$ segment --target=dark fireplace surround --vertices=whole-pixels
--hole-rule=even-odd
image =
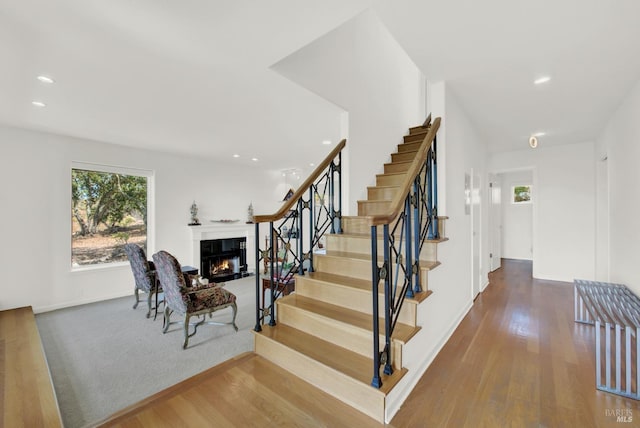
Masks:
[[[249,275],[247,262],[246,237],[231,238],[206,240],[200,240],[200,274],[211,282],[223,282],[241,278]]]

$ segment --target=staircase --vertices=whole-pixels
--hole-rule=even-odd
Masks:
[[[417,323],[418,306],[432,293],[427,288],[428,272],[438,266],[437,245],[444,241],[444,219],[438,222],[439,238],[425,241],[419,259],[421,291],[402,303],[391,339],[391,364],[393,371],[391,375],[380,374],[382,384],[380,388],[372,387],[372,374],[375,365],[373,340],[372,251],[371,217],[389,212],[394,199],[402,189],[406,176],[429,130],[425,125],[409,129],[409,133],[391,156],[391,162],[384,165],[384,173],[376,176],[376,185],[367,189],[367,200],[358,201],[358,215],[341,217],[341,233],[326,234],[326,252],[313,254],[313,271],[296,276],[295,293],[276,299],[277,324],[272,326],[264,323],[260,332],[255,332],[255,352],[382,423],[385,419],[385,401],[388,394],[407,372],[403,365],[403,347],[422,329]],[[377,298],[379,307],[385,308],[384,286],[380,286]],[[384,347],[386,333],[382,327],[379,332],[380,342]],[[383,246],[382,228],[378,228],[378,247]],[[379,318],[380,327],[385,325],[384,315]],[[396,239],[404,240],[396,231]],[[380,254],[378,266],[384,261]]]

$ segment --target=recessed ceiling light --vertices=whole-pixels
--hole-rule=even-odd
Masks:
[[[235,158],[239,158],[241,156],[238,154],[233,154],[234,159]]]
[[[538,85],[541,84],[545,83],[551,80],[552,79],[548,76],[544,76],[539,78],[535,80],[534,79],[534,84]]]
[[[529,138],[529,143],[530,147],[535,149],[537,147],[538,143],[537,137],[533,136]]]
[[[40,101],[32,101],[32,105],[33,105],[37,107],[45,107],[46,105],[46,104]]]
[[[329,140],[326,140],[322,141],[322,144],[325,145],[330,145],[331,143],[331,141]]]
[[[54,83],[54,80],[48,76],[40,75],[36,77],[38,80],[44,83],[50,84]]]
[[[312,167],[316,165],[314,163],[310,163],[309,166]]]
[[[257,158],[253,157],[255,158],[250,159],[255,162],[258,161],[258,158]]]

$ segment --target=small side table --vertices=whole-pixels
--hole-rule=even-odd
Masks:
[[[283,295],[287,295],[295,290],[295,280],[296,279],[292,278],[287,281],[277,281],[277,285],[276,290],[281,291]],[[265,294],[267,290],[270,290],[271,286],[271,280],[268,278],[262,278],[262,303],[264,308],[265,302]]]

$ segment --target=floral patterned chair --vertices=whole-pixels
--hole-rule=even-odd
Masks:
[[[213,283],[199,286],[189,287],[178,261],[172,255],[165,251],[160,251],[152,256],[159,280],[165,294],[165,303],[163,333],[167,333],[170,323],[170,316],[174,312],[184,316],[184,338],[183,349],[187,348],[189,338],[195,335],[198,326],[202,325],[205,321],[207,313],[211,317],[211,313],[231,306],[233,313],[231,324],[237,332],[238,328],[235,322],[237,313],[236,296],[223,288],[221,284]],[[202,320],[194,324],[193,333],[189,334],[189,321],[192,316],[202,316]],[[229,324],[209,321],[209,324]]]
[[[147,294],[147,301],[148,311],[145,317],[149,318],[152,309],[155,310],[154,321],[157,315],[158,299],[158,294],[163,291],[156,282],[156,274],[153,262],[149,262],[143,249],[139,246],[135,244],[127,244],[123,247],[129,260],[135,281],[135,290],[134,290],[136,301],[132,309],[136,309],[140,301],[139,294],[140,290]],[[155,294],[155,307],[151,307],[151,300]]]

